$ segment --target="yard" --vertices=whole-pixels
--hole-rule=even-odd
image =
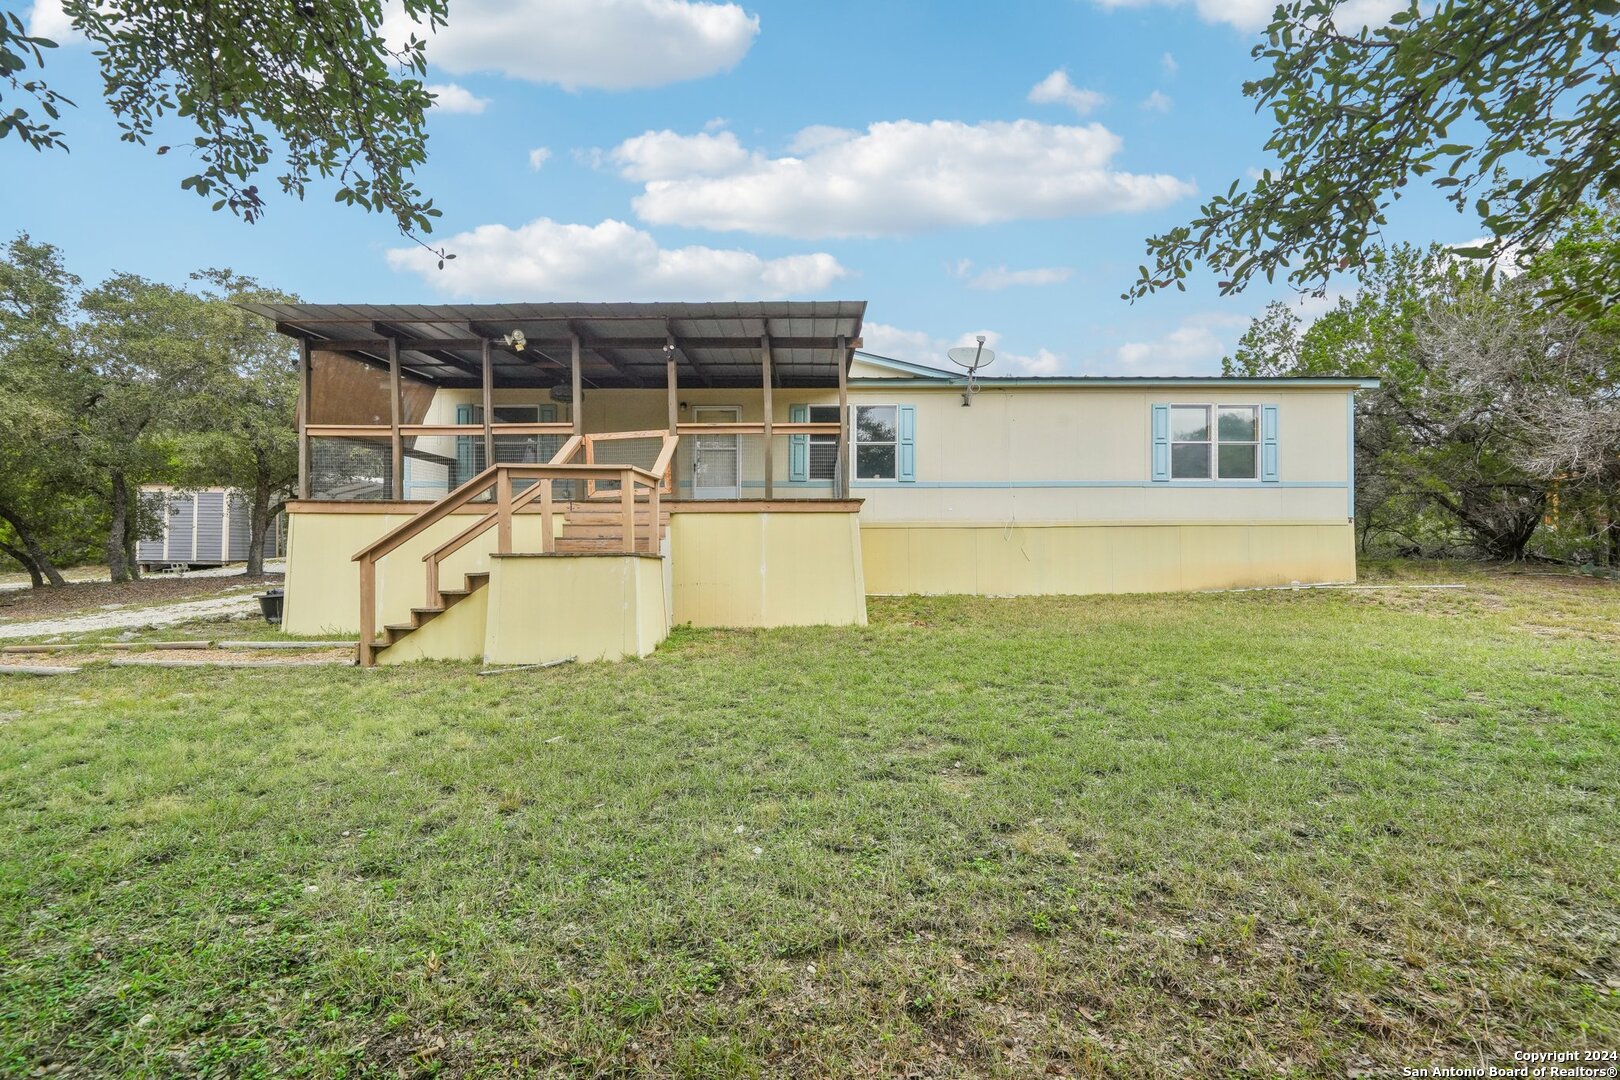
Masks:
[[[1469,587],[1041,599],[882,598],[864,630],[680,631],[647,661],[479,677],[471,666],[220,671],[91,668],[75,676],[0,685],[0,1075],[673,1074],[687,1076],[1399,1076],[1401,1066],[1511,1064],[1514,1051],[1615,1050],[1620,1037],[1620,586],[1575,578],[1446,567],[1373,567],[1366,579]]]

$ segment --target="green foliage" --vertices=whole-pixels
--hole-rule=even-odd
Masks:
[[[89,373],[75,358],[73,348],[74,327],[81,282],[65,268],[58,250],[21,234],[8,244],[0,261],[0,398],[6,405],[0,412],[0,552],[17,561],[20,554],[51,566],[81,561],[90,553],[103,516],[98,501],[85,490],[89,477],[77,452],[75,418],[92,394]]]
[[[184,141],[185,158],[200,161],[200,168],[180,185],[249,222],[260,220],[266,205],[257,179],[279,154],[278,186],[300,199],[313,179],[334,180],[337,201],[391,216],[404,234],[427,233],[440,213],[410,178],[426,158],[425,114],[433,102],[421,79],[426,70],[424,41],[413,33],[403,45],[391,44],[382,33],[384,5],[376,0],[272,0],[247,4],[218,4],[201,0],[156,2],[70,0],[63,6],[77,30],[95,46],[109,102],[126,141],[146,145],[175,119],[196,132]],[[23,105],[0,114],[0,138],[12,133],[36,149],[67,149],[66,135],[51,126],[67,102],[27,72],[42,68],[50,41],[26,36],[20,18],[0,14],[0,81],[30,99],[46,119],[39,120]],[[402,0],[398,7],[414,24],[444,26],[447,0]],[[164,142],[155,149],[161,156],[174,147]]]
[[[1271,66],[1270,74],[1245,84],[1243,92],[1276,121],[1264,152],[1278,163],[1245,188],[1238,182],[1203,206],[1196,220],[1147,241],[1151,262],[1125,296],[1133,299],[1183,281],[1199,263],[1219,274],[1222,294],[1239,291],[1259,277],[1320,291],[1334,274],[1374,261],[1388,209],[1410,183],[1426,179],[1481,222],[1490,239],[1460,255],[1484,258],[1542,249],[1577,207],[1620,190],[1620,73],[1613,63],[1620,37],[1618,0],[1414,0],[1385,27],[1349,30],[1334,21],[1349,0],[1294,0],[1281,6],[1254,58]],[[1586,303],[1601,306],[1620,296],[1620,265],[1610,264],[1602,274],[1576,283]]]
[[[13,134],[35,150],[66,149],[63,133],[51,125],[60,118],[60,105],[72,105],[71,101],[52,91],[40,80],[20,77],[30,68],[44,66],[44,50],[56,48],[56,43],[48,39],[28,35],[20,16],[13,12],[0,11],[0,81],[18,93],[33,98],[45,120],[34,119],[25,107],[15,107],[8,113],[0,111],[0,139]]]
[[[118,273],[90,291],[65,269],[58,250],[22,235],[12,241],[0,263],[0,389],[9,405],[0,415],[0,552],[37,566],[82,561],[98,535],[115,580],[129,576],[134,539],[157,524],[136,500],[141,484],[243,488],[252,505],[255,530],[262,530],[296,478],[296,353],[269,325],[239,308],[236,301],[292,299],[224,269],[195,274],[201,292]]]
[[[1620,217],[1584,209],[1514,278],[1504,279],[1437,246],[1425,251],[1405,244],[1382,252],[1359,275],[1359,289],[1307,327],[1289,305],[1273,304],[1253,324],[1222,367],[1229,376],[1354,374],[1382,379],[1382,388],[1357,395],[1357,517],[1362,542],[1435,552],[1467,550],[1503,558],[1519,558],[1549,511],[1561,507],[1565,529],[1548,537],[1547,555],[1569,556],[1577,534],[1592,553],[1620,539],[1620,318],[1606,308],[1585,319],[1575,307],[1547,302],[1620,251]]]

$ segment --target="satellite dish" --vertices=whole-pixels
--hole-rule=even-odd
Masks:
[[[973,394],[977,391],[975,376],[977,371],[993,363],[995,356],[994,352],[984,347],[986,339],[985,335],[977,335],[977,345],[955,347],[948,350],[947,356],[954,363],[966,369],[968,378],[968,387],[963,396],[963,406],[970,406]]]

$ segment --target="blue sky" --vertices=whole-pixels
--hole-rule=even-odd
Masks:
[[[23,230],[63,248],[73,269],[91,283],[118,269],[179,283],[194,268],[225,265],[316,302],[834,298],[868,299],[868,349],[935,364],[949,345],[983,331],[1002,355],[994,373],[1195,374],[1211,373],[1254,314],[1282,288],[1220,299],[1210,279],[1130,306],[1118,297],[1134,278],[1146,236],[1189,219],[1205,196],[1261,166],[1266,127],[1239,90],[1258,70],[1248,56],[1269,0],[1119,0],[698,4],[672,0],[455,0],[451,27],[430,44],[430,83],[442,89],[430,122],[430,162],[418,179],[445,212],[431,240],[459,254],[449,271],[437,271],[381,218],[331,203],[331,188],[316,188],[303,204],[277,195],[264,221],[248,227],[177,187],[189,163],[118,142],[87,46],[69,43],[47,57],[51,82],[81,105],[64,118],[72,153],[34,154],[10,139],[0,150],[0,235]],[[1478,229],[1430,192],[1398,203],[1389,238],[1464,242]],[[37,0],[32,26],[56,33],[60,10]]]

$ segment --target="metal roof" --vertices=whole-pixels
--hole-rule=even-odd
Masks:
[[[443,386],[480,386],[483,342],[491,341],[495,383],[500,386],[552,386],[569,382],[571,335],[580,337],[582,374],[587,385],[605,387],[664,386],[667,340],[673,336],[680,384],[689,386],[757,387],[760,383],[762,337],[770,337],[774,384],[785,387],[836,385],[839,338],[852,349],[861,337],[866,301],[782,301],[778,302],[445,304],[439,305],[245,304],[241,306],[274,322],[281,333],[308,341],[312,348],[344,352],[374,362],[386,362],[390,338],[398,342],[402,369],[416,378]],[[528,340],[522,351],[507,347],[501,339],[516,329]]]
[[[977,375],[973,381],[979,387],[1097,387],[1102,388],[1157,387],[1245,387],[1375,389],[1381,385],[1380,379],[1355,376],[1088,376],[995,376]],[[964,370],[953,371],[858,351],[855,358],[869,365],[887,368],[901,374],[896,377],[851,377],[849,385],[892,387],[930,385],[952,387],[966,386],[968,380]]]

